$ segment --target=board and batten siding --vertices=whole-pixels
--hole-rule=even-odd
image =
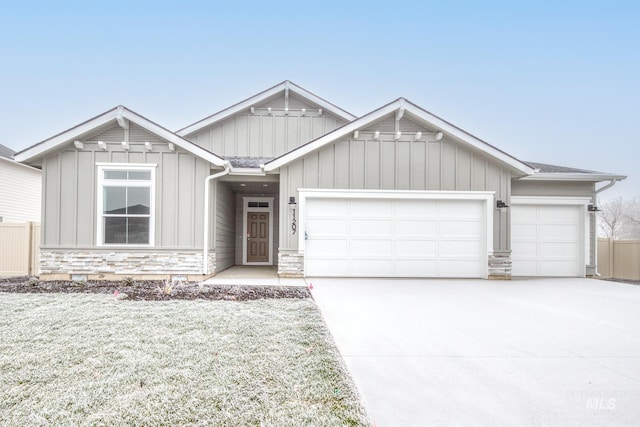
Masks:
[[[298,189],[304,188],[387,190],[456,191],[494,191],[496,199],[508,200],[511,182],[511,172],[479,152],[472,151],[446,137],[437,142],[413,141],[406,139],[384,141],[357,139],[346,139],[326,146],[280,169],[280,209],[286,212],[286,203],[292,195],[299,199]],[[504,251],[509,249],[508,214],[505,210],[494,209],[494,251]],[[283,214],[280,224],[281,250],[297,250],[297,236],[291,234],[286,223],[291,219]]]
[[[232,266],[236,263],[235,255],[236,247],[236,210],[235,197],[233,192],[229,185],[215,181],[215,222],[214,226],[215,230],[215,240],[216,268],[215,272],[217,273]]]
[[[2,222],[22,222],[33,221],[38,222],[41,218],[41,196],[42,180],[41,171],[18,163],[10,159],[0,158],[0,217]]]
[[[255,113],[251,114],[249,110],[235,115],[222,122],[213,125],[188,136],[187,139],[217,155],[228,157],[263,157],[270,158],[282,155],[345,124],[345,122],[326,112],[318,115],[318,108],[293,97],[289,99],[289,111],[286,116],[280,111],[270,114],[263,109],[270,107],[276,109],[284,109],[284,98],[280,97],[256,107]],[[299,111],[303,108],[307,109],[304,115]]]
[[[43,199],[46,207],[43,219],[42,245],[48,248],[95,248],[97,244],[97,163],[133,163],[157,165],[156,172],[155,248],[174,249],[201,249],[203,241],[203,202],[204,180],[210,173],[210,164],[177,147],[174,151],[169,150],[167,142],[132,123],[128,136],[130,149],[125,151],[120,145],[124,138],[124,129],[116,127],[84,140],[84,149],[76,150],[72,145],[43,159]],[[152,142],[154,151],[147,151],[143,142]],[[107,142],[107,151],[98,147],[97,141]]]

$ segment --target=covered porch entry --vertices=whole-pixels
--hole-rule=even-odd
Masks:
[[[279,176],[275,174],[263,176],[229,175],[223,177],[215,182],[214,213],[210,219],[213,231],[212,242],[215,264],[213,271],[216,275],[234,266],[257,267],[277,266],[279,235]]]

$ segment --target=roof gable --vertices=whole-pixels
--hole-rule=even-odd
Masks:
[[[356,116],[312,93],[290,81],[287,80],[279,84],[242,101],[177,131],[176,134],[185,137],[193,134],[205,128],[227,119],[241,111],[264,106],[271,101],[277,98],[283,94],[288,98],[289,94],[295,95],[292,99],[292,104],[289,106],[282,105],[282,108],[300,109],[307,105],[316,107],[320,110],[328,112],[341,119],[347,121],[355,120]]]
[[[532,167],[442,119],[410,102],[403,98],[398,99],[351,122],[296,149],[265,164],[264,171],[273,171],[306,155],[344,137],[368,128],[378,122],[385,130],[380,132],[389,132],[387,116],[395,114],[395,121],[399,122],[407,119],[411,122],[423,123],[428,127],[435,130],[434,134],[425,137],[441,139],[445,134],[483,153],[523,175],[533,174],[534,170]],[[379,139],[380,134],[373,137]]]
[[[15,155],[15,160],[19,162],[32,162],[57,149],[76,140],[94,136],[104,132],[108,132],[117,126],[128,127],[130,122],[134,131],[138,129],[143,129],[211,163],[218,166],[224,166],[226,161],[214,154],[198,146],[123,106],[118,106],[110,110],[20,152]]]

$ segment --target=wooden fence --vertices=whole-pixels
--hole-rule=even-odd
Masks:
[[[602,277],[607,278],[634,280],[640,280],[640,240],[616,240],[605,238],[599,238],[597,247],[598,253],[598,271]]]
[[[34,275],[38,273],[38,268],[40,237],[40,223],[28,222],[26,223],[0,223],[0,276],[9,276]]]

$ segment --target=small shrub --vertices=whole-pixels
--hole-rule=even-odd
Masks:
[[[37,286],[39,283],[39,279],[35,277],[31,277],[27,282],[28,285],[31,286]]]
[[[72,286],[79,287],[85,287],[87,286],[87,282],[82,280],[71,281]]]

